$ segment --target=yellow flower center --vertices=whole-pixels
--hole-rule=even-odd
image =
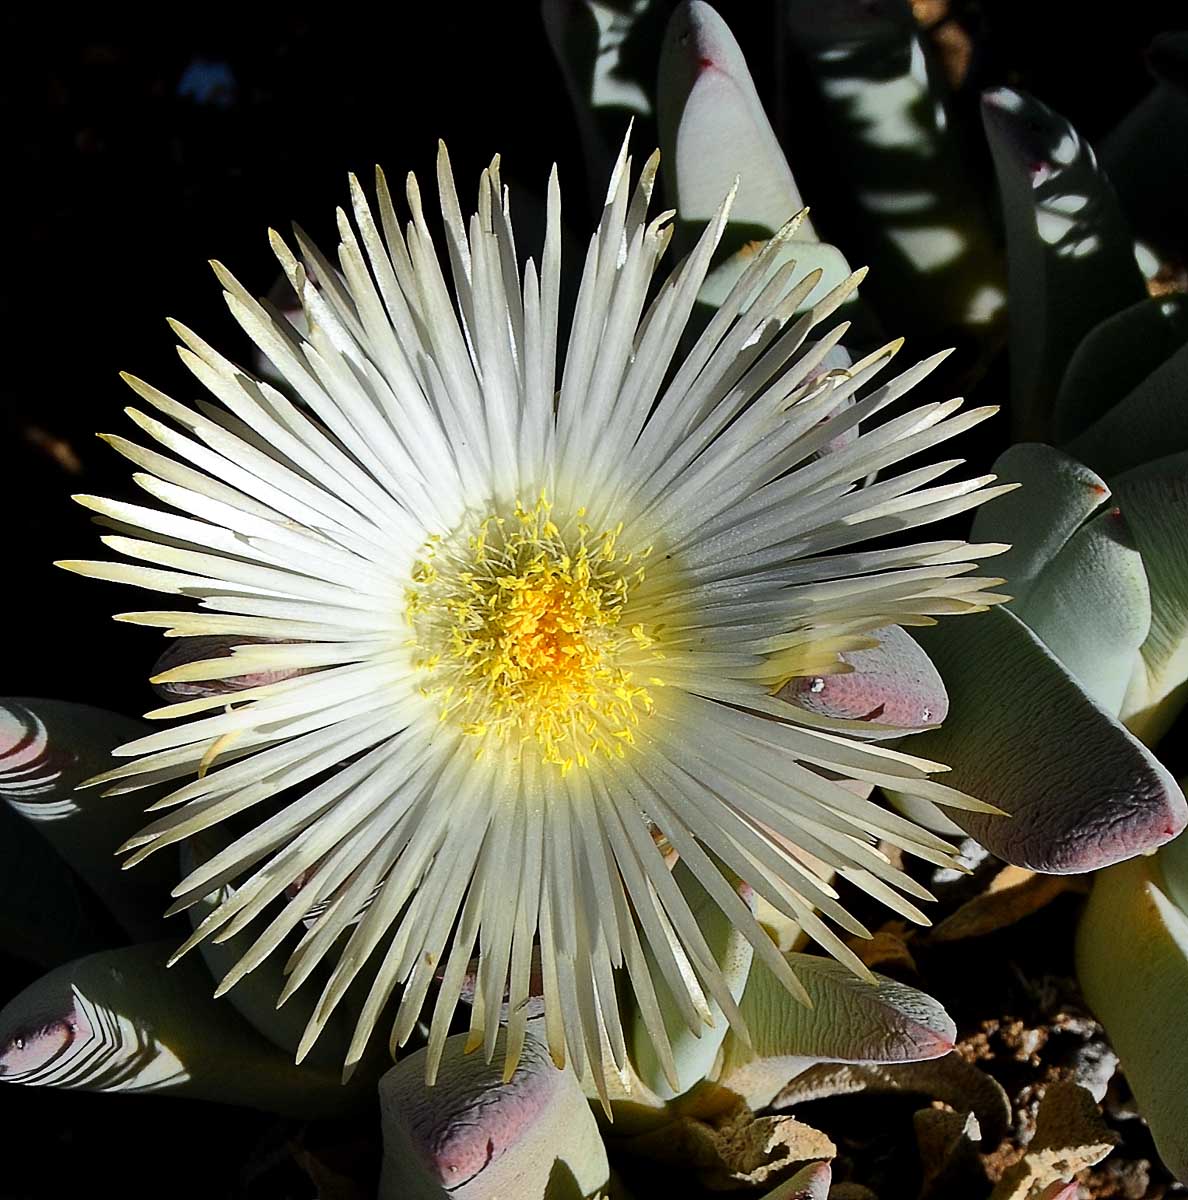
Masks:
[[[585,767],[595,755],[620,756],[634,741],[633,730],[654,705],[648,687],[635,677],[640,668],[659,656],[653,635],[627,617],[631,594],[645,576],[642,563],[651,551],[623,552],[619,544],[622,526],[596,533],[584,520],[584,508],[562,526],[553,520],[551,504],[542,497],[531,510],[518,505],[511,516],[490,515],[471,530],[429,542],[415,566],[407,596],[407,613],[426,680],[422,690],[439,704],[441,719],[457,722],[468,735],[510,743],[518,750],[534,744],[543,759],[566,772],[576,765]]]

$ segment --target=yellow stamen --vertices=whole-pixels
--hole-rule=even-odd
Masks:
[[[578,519],[557,522],[544,495],[529,509],[518,504],[510,517],[491,515],[466,534],[428,542],[413,569],[405,613],[414,634],[416,664],[426,672],[425,694],[435,698],[442,720],[453,722],[470,736],[507,742],[518,750],[535,745],[543,760],[566,772],[598,755],[621,757],[623,744],[634,745],[634,728],[654,707],[649,689],[635,680],[635,669],[658,659],[656,630],[624,619],[631,595],[643,580],[644,569],[628,565],[646,559],[649,547],[620,553],[621,524],[597,534]]]

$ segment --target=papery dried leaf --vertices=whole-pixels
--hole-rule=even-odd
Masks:
[[[963,1111],[973,1111],[981,1130],[986,1145],[996,1145],[1007,1132],[1011,1119],[1011,1104],[1006,1092],[995,1079],[955,1055],[951,1054],[933,1061],[884,1065],[824,1064],[812,1067],[791,1081],[774,1099],[773,1107],[782,1110],[807,1101],[858,1093],[914,1093],[940,1100]]]
[[[1089,1092],[1075,1083],[1065,1081],[1049,1084],[1038,1109],[1036,1132],[1022,1159],[1004,1173],[992,1192],[991,1200],[1025,1200],[1044,1189],[1065,1184],[1079,1171],[1100,1162],[1121,1139],[1104,1124],[1100,1111]]]
[[[1086,877],[1043,875],[1029,871],[1024,868],[1008,865],[996,875],[985,892],[964,904],[926,935],[926,940],[932,943],[942,943],[983,936],[1012,925],[1044,907],[1060,895],[1070,891],[1087,892],[1089,885]]]
[[[696,1171],[703,1186],[716,1190],[759,1184],[783,1172],[796,1163],[818,1158],[833,1158],[837,1149],[825,1134],[789,1116],[758,1117],[742,1103],[711,1121],[684,1115],[662,1129],[625,1140],[619,1145],[624,1152],[672,1166]]]
[[[973,1194],[980,1179],[985,1179],[978,1153],[978,1145],[981,1141],[981,1130],[976,1118],[972,1112],[958,1112],[928,1107],[913,1114],[913,1124],[922,1166],[924,1196],[947,1196]]]

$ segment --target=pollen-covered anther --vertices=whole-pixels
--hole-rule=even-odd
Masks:
[[[517,503],[511,515],[493,515],[426,545],[413,570],[406,611],[413,634],[417,665],[426,673],[425,693],[438,702],[441,719],[457,723],[469,736],[508,744],[518,751],[533,746],[544,761],[567,771],[600,755],[620,757],[634,741],[634,727],[654,708],[651,693],[636,677],[640,667],[660,658],[655,632],[625,617],[632,593],[642,581],[650,548],[624,550],[620,543],[622,524],[599,531],[586,524],[584,508],[563,519],[555,518],[552,505],[543,495],[531,508]]]

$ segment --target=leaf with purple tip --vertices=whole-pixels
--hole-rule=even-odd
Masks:
[[[1132,734],[1088,696],[1064,666],[1016,616],[1002,608],[918,631],[918,638],[945,680],[951,699],[950,717],[942,729],[918,735],[911,743],[912,752],[951,766],[944,782],[1000,807],[1008,816],[953,811],[948,816],[997,856],[1017,865],[1050,873],[1076,873],[1097,869],[1153,849],[1178,834],[1188,820],[1188,803],[1168,772]]]
[[[557,1070],[543,1041],[530,1032],[512,1080],[503,1081],[501,1032],[494,1065],[485,1062],[481,1054],[465,1054],[466,1034],[448,1038],[434,1085],[425,1084],[426,1051],[420,1050],[399,1061],[379,1082],[384,1140],[384,1159],[379,1200],[418,1200],[447,1194],[455,1200],[503,1200],[506,1196],[534,1200],[557,1200],[592,1195],[606,1185],[610,1168],[594,1117],[572,1069]]]
[[[858,977],[847,966],[817,955],[792,954],[786,956],[813,1002],[811,1007],[792,997],[766,966],[755,963],[739,1006],[751,1035],[749,1047],[732,1032],[726,1038],[718,1064],[710,1077],[719,1087],[740,1095],[752,1109],[764,1108],[794,1075],[817,1062],[890,1063],[934,1058],[949,1053],[956,1039],[956,1028],[938,1001],[909,986],[876,974],[873,982]]]
[[[365,1088],[342,1086],[339,1071],[296,1067],[291,1058],[248,1026],[230,1005],[213,999],[211,980],[199,957],[188,958],[170,969],[164,966],[173,944],[157,942],[98,953],[61,966],[28,987],[0,1011],[0,1082],[104,1092],[153,1093],[201,1098],[300,1117],[327,1116],[350,1110],[365,1094]]]
[[[892,729],[877,736],[885,738],[940,725],[947,717],[949,702],[942,678],[918,644],[899,626],[889,626],[869,634],[879,642],[874,648],[840,652],[839,657],[851,670],[831,675],[793,678],[778,694],[780,698],[807,711],[834,718],[874,722]]]

